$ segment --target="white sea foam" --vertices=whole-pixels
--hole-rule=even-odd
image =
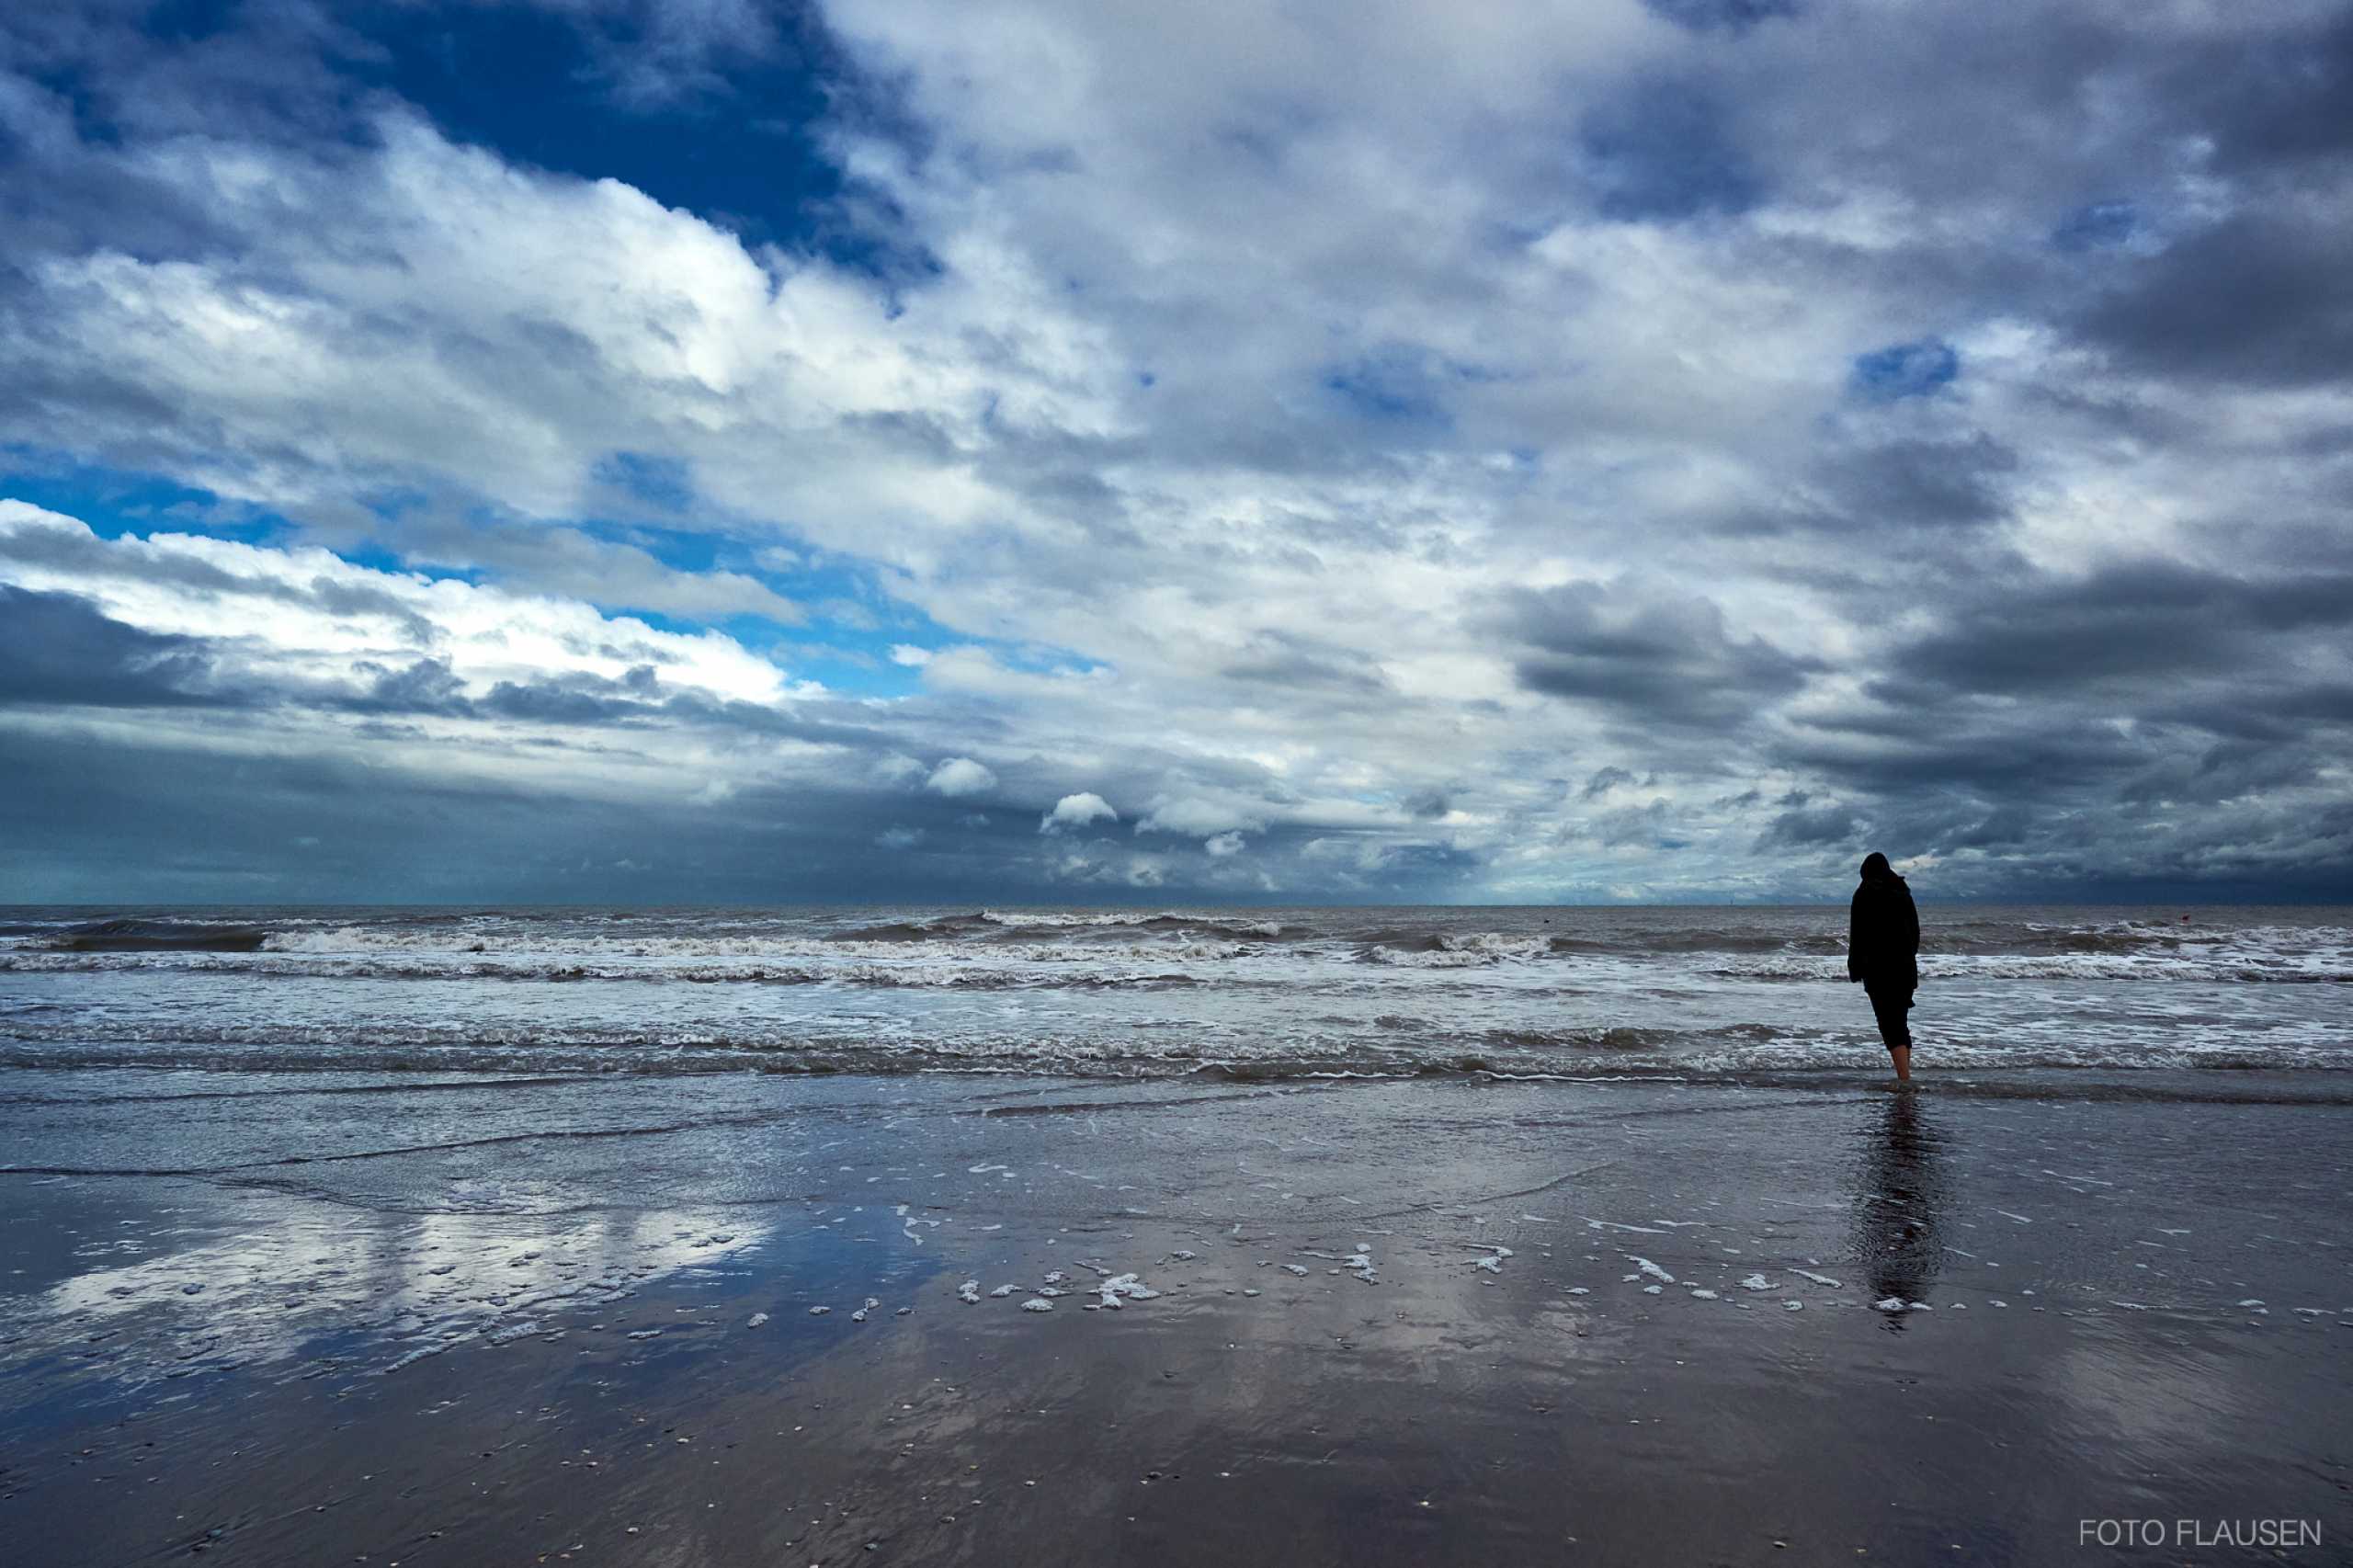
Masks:
[[[1142,1284],[1136,1274],[1131,1272],[1115,1276],[1101,1281],[1099,1289],[1099,1306],[1108,1309],[1120,1309],[1126,1300],[1145,1301],[1155,1299],[1162,1293]]]

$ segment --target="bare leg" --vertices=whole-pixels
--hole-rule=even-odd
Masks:
[[[1911,1082],[1910,1055],[1912,1041],[1905,1015],[1909,1006],[1909,994],[1897,994],[1891,990],[1872,991],[1866,987],[1883,1043],[1889,1053],[1894,1073],[1894,1082],[1900,1085]]]

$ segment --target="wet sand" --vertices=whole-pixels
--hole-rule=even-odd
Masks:
[[[0,1526],[24,1562],[623,1562],[1648,1563],[2340,1562],[2353,1531],[2353,1122],[2330,1075],[2146,1074],[1928,1084],[1899,1097],[1856,1080],[1769,1085],[1410,1083],[1315,1086],[758,1076],[386,1082],[363,1075],[17,1071],[2,1086]],[[2267,1520],[2308,1521],[2322,1541],[2279,1551],[2195,1542]],[[2082,1520],[2163,1519],[2162,1548],[2079,1546]]]

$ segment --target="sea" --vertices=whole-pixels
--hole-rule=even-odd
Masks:
[[[1008,1074],[1285,1080],[1467,1074],[1533,1078],[1736,1078],[1884,1071],[1866,997],[1844,979],[1845,906],[1252,908],[910,907],[750,908],[0,907],[0,1066],[305,1071],[667,1074],[722,1072]],[[1914,1031],[1923,1072],[2353,1069],[2353,907],[2008,907],[1927,904]]]

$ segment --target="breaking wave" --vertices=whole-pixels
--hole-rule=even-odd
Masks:
[[[258,949],[267,940],[267,933],[258,927],[167,918],[117,917],[43,932],[27,931],[41,937],[51,950],[72,952],[195,951],[247,952]]]

